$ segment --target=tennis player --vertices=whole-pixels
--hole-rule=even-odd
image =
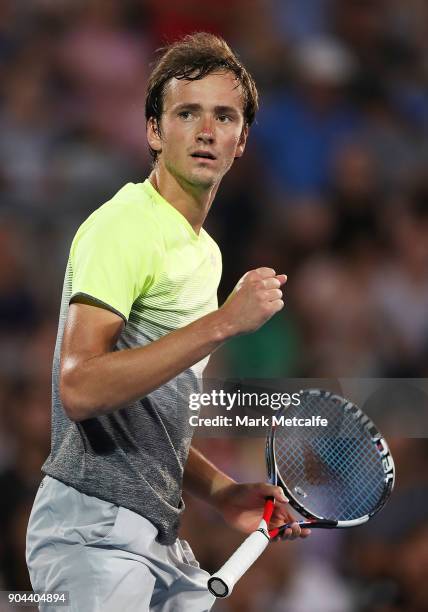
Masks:
[[[167,47],[150,76],[146,101],[147,137],[154,160],[153,171],[144,183],[125,185],[111,200],[96,210],[79,228],[72,243],[65,276],[53,370],[52,450],[42,469],[45,475],[37,494],[29,522],[27,538],[27,561],[34,590],[70,592],[70,609],[77,612],[160,611],[202,612],[210,609],[214,600],[206,588],[208,574],[198,565],[187,542],[177,539],[184,489],[208,502],[235,528],[249,534],[260,520],[266,495],[276,499],[275,521],[279,524],[293,519],[280,488],[265,484],[239,484],[220,471],[191,446],[192,430],[184,400],[195,391],[210,353],[234,336],[255,331],[283,307],[282,290],[286,277],[265,266],[245,274],[224,306],[218,309],[216,295],[221,273],[221,257],[218,247],[202,227],[223,176],[244,152],[248,131],[257,111],[257,93],[253,80],[225,42],[211,34],[197,33]],[[295,523],[286,535],[291,538],[308,535]]]

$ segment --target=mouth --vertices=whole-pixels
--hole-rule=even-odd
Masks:
[[[212,161],[216,160],[216,158],[211,152],[202,150],[194,151],[191,155],[191,157],[200,161]]]

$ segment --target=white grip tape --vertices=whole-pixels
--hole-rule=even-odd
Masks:
[[[269,539],[262,531],[255,531],[247,538],[232,555],[219,571],[209,578],[208,587],[211,593],[218,597],[226,597],[230,595],[235,584],[249,568],[259,557],[269,544]],[[266,525],[264,520],[262,524]]]

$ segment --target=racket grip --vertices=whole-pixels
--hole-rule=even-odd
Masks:
[[[269,544],[269,538],[266,534],[264,526],[258,530],[249,535],[218,572],[211,576],[208,582],[208,589],[214,595],[221,598],[228,597],[231,593],[235,584],[249,568],[259,557]],[[261,522],[267,526],[265,520]]]

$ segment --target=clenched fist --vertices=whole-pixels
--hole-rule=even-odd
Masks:
[[[284,302],[281,288],[287,280],[287,276],[283,274],[277,276],[274,269],[263,267],[248,272],[242,277],[225,303],[220,309],[229,327],[231,335],[239,335],[255,331],[268,321],[272,316],[283,308]]]

